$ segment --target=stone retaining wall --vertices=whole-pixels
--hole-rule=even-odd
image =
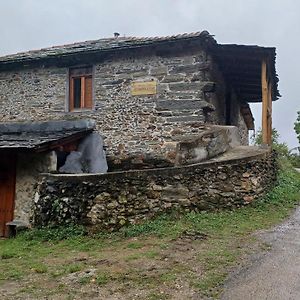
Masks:
[[[227,208],[239,207],[250,203],[264,194],[269,187],[273,184],[276,178],[277,168],[274,155],[267,151],[263,154],[253,157],[216,163],[197,164],[182,167],[109,173],[102,175],[44,175],[39,186],[35,199],[33,217],[32,222],[34,226],[55,225],[64,225],[71,222],[87,225],[94,229],[104,228],[112,230],[129,223],[133,224],[152,217],[157,214],[167,212],[174,209],[187,211],[194,210],[215,210]]]

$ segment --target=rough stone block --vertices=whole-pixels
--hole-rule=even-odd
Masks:
[[[182,123],[189,122],[199,122],[204,123],[205,119],[204,116],[200,115],[194,116],[196,115],[191,115],[189,116],[180,116],[168,117],[166,118],[166,122],[184,122]]]
[[[201,87],[203,88],[201,88],[203,92],[214,92],[216,88],[216,84],[213,82],[207,82]]]
[[[150,75],[154,76],[159,75],[166,75],[168,72],[168,67],[166,66],[161,66],[157,67],[152,67],[150,70]]]
[[[202,86],[200,83],[194,82],[186,82],[182,83],[170,83],[169,86],[170,90],[173,91],[178,91],[182,92],[189,91],[193,91],[197,92],[201,90]]]
[[[178,82],[183,81],[186,79],[186,76],[179,74],[172,74],[170,75],[166,75],[161,82],[164,83]]]
[[[156,109],[159,111],[169,110],[173,111],[180,110],[194,110],[206,108],[206,109],[213,110],[215,109],[213,105],[203,100],[199,100],[188,99],[184,100],[158,100],[156,103]]]
[[[205,63],[196,63],[194,64],[178,66],[174,66],[174,67],[170,69],[170,74],[185,73],[192,73],[197,72],[201,70],[206,70],[209,68],[209,64]]]

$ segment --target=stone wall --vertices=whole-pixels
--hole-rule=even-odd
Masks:
[[[231,91],[231,118],[230,123],[238,128],[239,134],[241,138],[241,144],[244,145],[249,145],[249,136],[248,129],[243,116],[241,112],[241,105],[234,91]]]
[[[37,154],[21,153],[17,155],[16,178],[15,203],[14,216],[14,220],[18,220],[23,222],[29,225],[29,220],[34,199],[35,191],[37,183],[37,179],[41,172],[50,172],[56,170],[56,157],[51,153],[44,154],[44,153]]]
[[[256,156],[228,161],[190,165],[178,168],[173,168],[109,173],[104,175],[50,175],[42,177],[35,200],[33,226],[62,225],[73,222],[90,226],[95,230],[101,228],[116,229],[126,224],[134,224],[160,213],[167,212],[174,209],[187,211],[194,210],[215,210],[227,208],[239,207],[250,203],[264,194],[276,179],[277,167],[273,153],[266,151]]]
[[[149,48],[131,52],[113,53],[104,61],[94,63],[94,109],[68,113],[68,68],[50,68],[28,69],[0,73],[0,113],[2,122],[11,121],[88,118],[96,120],[99,132],[104,136],[108,156],[113,164],[117,165],[123,161],[135,159],[142,160],[161,153],[161,159],[167,158],[172,154],[173,142],[183,136],[197,136],[201,131],[204,123],[219,124],[224,124],[224,81],[211,58],[199,44],[188,44],[183,47],[177,47],[165,45],[161,49]],[[131,96],[130,89],[132,81],[150,81],[157,81],[157,94],[150,96]]]

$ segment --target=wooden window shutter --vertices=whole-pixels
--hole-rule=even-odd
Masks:
[[[73,111],[74,109],[74,79],[72,78],[70,78],[69,85],[70,85],[69,88],[69,111]]]
[[[84,100],[84,107],[87,108],[92,109],[93,105],[93,101],[92,84],[92,77],[85,77],[85,83]]]

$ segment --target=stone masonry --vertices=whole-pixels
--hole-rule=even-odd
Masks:
[[[29,218],[31,214],[32,205],[35,193],[37,183],[37,179],[40,173],[45,172],[53,172],[56,168],[56,161],[54,153],[50,152],[51,153],[28,154],[30,153],[22,154],[20,153],[17,158],[16,186],[15,199],[14,215],[14,219],[19,220],[26,224],[29,224]]]
[[[126,224],[136,224],[155,215],[173,210],[193,211],[210,210],[238,207],[248,204],[262,196],[275,181],[277,172],[277,165],[273,154],[267,151],[258,155],[246,158],[236,159],[230,161],[199,164],[172,168],[118,172],[96,175],[48,175],[42,177],[35,199],[32,222],[34,226],[63,225],[74,223],[86,225],[92,230],[105,229],[117,229]]]
[[[161,160],[168,159],[174,148],[174,140],[178,140],[182,135],[191,137],[199,135],[204,127],[204,123],[217,124],[225,124],[224,96],[225,92],[225,84],[220,72],[212,59],[200,45],[187,44],[184,49],[164,45],[164,53],[155,48],[111,54],[109,58],[101,62],[91,62],[94,71],[93,82],[94,106],[93,110],[83,110],[75,112],[68,112],[68,68],[59,68],[55,67],[17,70],[0,73],[0,113],[2,122],[17,121],[88,118],[96,120],[98,131],[104,136],[107,153],[111,165],[117,165],[124,161],[140,160],[150,159],[154,157]],[[157,94],[149,96],[131,96],[130,86],[133,81],[157,81]],[[245,127],[239,108],[240,103],[236,102],[237,112],[240,121],[233,125]]]

